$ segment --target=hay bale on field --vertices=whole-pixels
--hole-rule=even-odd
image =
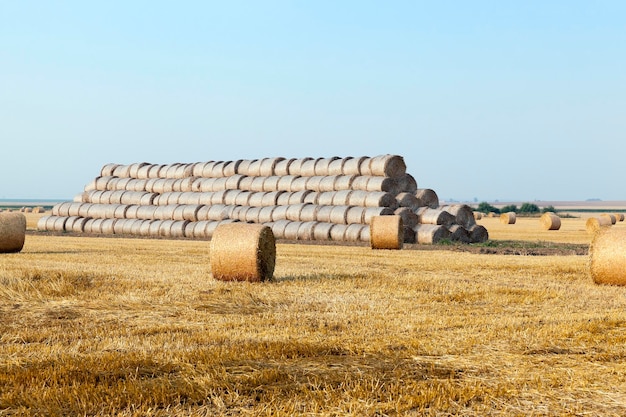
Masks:
[[[439,207],[439,200],[437,195],[435,191],[431,189],[419,189],[415,192],[415,196],[418,201],[417,207],[427,207],[435,209]]]
[[[457,224],[461,225],[467,229],[476,224],[473,211],[471,207],[467,205],[463,204],[458,204],[456,205],[448,205],[440,207],[442,209],[453,215]]]
[[[500,222],[503,224],[515,224],[516,222],[516,213],[514,212],[508,212],[506,213],[502,213],[500,216]]]
[[[458,224],[455,224],[448,227],[449,235],[449,239],[452,241],[464,243],[470,243],[471,239],[469,231],[464,227]]]
[[[419,220],[417,214],[415,214],[411,208],[407,207],[398,207],[393,213],[402,217],[403,224],[405,227],[412,228],[417,225]]]
[[[615,216],[615,215],[608,213],[604,213],[600,214],[600,217],[603,217],[609,219],[612,225],[616,224],[617,223],[617,219]]]
[[[448,212],[442,209],[434,209],[427,207],[419,207],[418,209],[414,210],[416,215],[418,216],[418,223],[422,224],[441,225],[447,226],[451,225],[455,223],[455,217]]]
[[[401,249],[404,241],[404,233],[402,220],[402,216],[392,215],[390,216],[376,216],[371,219],[370,228],[370,243],[372,249]]]
[[[20,213],[8,213],[2,212],[0,215],[0,253],[13,253],[20,252],[23,248],[25,240],[26,226],[26,217]]]
[[[422,244],[435,244],[439,242],[444,239],[449,238],[450,233],[446,226],[442,225],[430,224],[419,224],[413,228],[416,234],[416,239],[417,243]]]
[[[404,243],[413,244],[417,243],[416,242],[416,234],[415,230],[411,227],[409,227],[405,226],[404,228],[403,226]]]
[[[415,208],[419,207],[419,201],[413,193],[405,192],[401,192],[396,195],[396,199],[398,207],[402,207]]]
[[[541,227],[545,230],[559,230],[561,226],[561,220],[559,216],[552,212],[546,212],[539,219]]]
[[[314,229],[313,234],[313,240],[319,240],[324,241],[331,240],[331,231],[334,224],[326,222],[317,222]]]
[[[382,155],[371,158],[371,161],[369,165],[369,169],[370,175],[383,176],[394,178],[398,178],[402,176],[406,173],[406,165],[402,156],[396,155]],[[368,174],[362,173],[362,175],[368,175]]]
[[[586,231],[591,234],[598,232],[602,228],[613,226],[610,218],[605,216],[599,216],[597,217],[591,217],[587,219],[586,224]]]
[[[589,249],[589,270],[594,283],[601,284],[618,285],[622,286],[626,285],[626,230],[622,228],[602,228],[594,236]]]
[[[616,218],[617,222],[621,222],[624,221],[625,217],[625,214],[623,213],[614,213],[614,215]]]
[[[476,220],[481,220],[483,216],[483,213],[476,211],[473,212],[474,218]]]

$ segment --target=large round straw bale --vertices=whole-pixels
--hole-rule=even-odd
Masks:
[[[364,161],[369,158],[362,156],[364,157],[349,157],[345,158],[343,166],[343,175],[363,175],[361,172],[361,166]]]
[[[294,175],[298,176],[303,175],[303,165],[314,158],[306,157],[302,158],[294,159],[289,166],[289,170],[288,174],[290,175]]]
[[[264,177],[263,185],[261,190],[259,191],[263,191],[270,192],[279,191],[279,181],[280,181],[282,177],[274,175],[275,176],[272,176]]]
[[[277,190],[286,191],[292,192],[295,191],[292,186],[293,183],[296,178],[299,178],[299,176],[286,175],[279,178],[277,185]],[[306,185],[306,181],[305,179],[305,183]]]
[[[101,227],[100,228],[100,232],[104,234],[113,234],[115,222],[118,220],[116,219],[106,218],[108,219],[102,219]]]
[[[591,234],[598,232],[601,228],[610,227],[612,224],[610,218],[605,216],[599,216],[597,217],[591,217],[586,220],[586,231]]]
[[[175,207],[172,213],[171,219],[180,221],[183,220],[193,221],[197,221],[197,214],[199,210],[202,206],[200,205],[188,205],[180,204]]]
[[[359,177],[352,175],[337,175],[335,179],[333,186],[334,188],[331,190],[322,189],[322,191],[331,191],[335,190],[339,191],[344,190],[355,190],[352,186],[354,180]]]
[[[431,189],[417,189],[415,195],[418,200],[418,206],[420,207],[439,208],[439,200],[437,195],[435,191]]]
[[[142,220],[132,219],[127,219],[124,225],[122,232],[123,234],[134,235],[138,235],[140,227]]]
[[[72,216],[67,218],[65,225],[65,230],[69,232],[82,233],[84,232],[84,227],[88,219],[83,217],[77,216]],[[132,219],[128,221],[133,221]]]
[[[96,178],[95,177],[93,187],[85,187],[85,191],[90,191],[86,188],[92,188],[93,190],[97,190],[104,191],[109,190],[108,185],[118,177],[108,176],[101,176]]]
[[[160,164],[156,164],[151,166],[148,172],[148,178],[150,179],[157,178],[161,178],[162,174],[164,174],[168,166]]]
[[[591,277],[596,284],[626,285],[626,229],[620,228],[607,228],[600,228],[591,241],[589,251],[589,269]]]
[[[475,225],[468,229],[470,235],[470,239],[471,243],[481,243],[486,242],[489,238],[488,230],[484,226],[480,225]]]
[[[261,212],[262,207],[250,207],[247,211],[245,217],[245,221],[251,223],[260,223],[259,220],[260,210]]]
[[[137,221],[134,226],[133,229],[134,234],[142,236],[150,236],[150,232],[151,226],[152,223],[159,222],[156,220],[150,220],[147,219],[143,220],[137,220]]]
[[[617,223],[617,219],[615,215],[608,213],[603,213],[599,215],[601,216],[599,217],[604,217],[609,219],[610,220],[612,225],[613,225]]]
[[[136,176],[134,176],[134,178],[139,179],[145,179],[149,178],[149,173],[151,169],[152,169],[154,165],[152,164],[147,163],[147,164],[141,166],[137,171]]]
[[[279,221],[274,221],[271,227],[273,233],[276,238],[284,239],[285,237],[285,230],[287,226],[292,222],[288,220],[277,220]]]
[[[112,174],[113,176],[120,177],[129,177],[130,175],[130,165],[118,165],[114,170]]]
[[[163,225],[164,220],[154,220],[154,221],[150,223],[150,226],[148,231],[148,235],[152,237],[156,237],[161,236],[161,229]]]
[[[127,222],[131,222],[135,220],[127,219],[117,219],[115,223],[113,225],[113,231],[112,229],[113,234],[123,234],[124,227],[126,223]],[[68,220],[66,223],[66,228],[69,228],[70,220],[73,218],[68,218]],[[73,224],[73,219],[72,222]]]
[[[302,207],[299,214],[299,219],[296,220],[306,222],[317,221],[317,214],[321,206],[318,205],[305,203]]]
[[[416,233],[414,229],[410,227],[404,226],[403,229],[403,239],[404,243],[413,244],[417,243],[416,242]]]
[[[135,187],[137,187],[138,183],[144,185],[146,180],[142,180],[131,178],[117,178],[108,183],[108,187],[113,190],[118,190],[135,191]],[[140,189],[143,191],[143,188]]]
[[[297,203],[299,204],[292,204],[288,206],[285,215],[287,220],[294,221],[300,221],[302,211],[306,205],[307,204],[301,203]]]
[[[366,208],[359,206],[348,206],[346,217],[348,224],[361,224],[365,223],[364,219]]]
[[[396,180],[396,193],[405,192],[411,193],[413,194],[417,191],[418,187],[417,182],[413,176],[407,173],[395,179]]]
[[[354,223],[356,224],[348,224],[345,230],[344,235],[344,241],[349,242],[358,242],[362,241],[361,237],[363,229],[365,228],[365,225]]]
[[[250,206],[251,197],[253,196],[254,192],[246,191],[240,191],[239,193],[235,195],[234,204],[235,205],[246,206]]]
[[[417,243],[422,244],[433,244],[437,243],[442,240],[450,237],[450,233],[446,226],[441,225],[427,224],[419,224],[413,228],[416,233],[416,239]]]
[[[175,171],[174,175],[176,179],[181,179],[194,176],[193,175],[193,164],[187,164],[179,164]]]
[[[453,215],[442,209],[433,209],[426,207],[419,207],[418,209],[414,210],[418,217],[418,223],[423,224],[439,225],[443,225],[448,226],[455,223],[455,218]]]
[[[393,209],[397,208],[397,203],[394,195],[384,192],[377,192],[368,192],[365,200],[364,205],[368,207],[389,207]]]
[[[370,224],[373,217],[378,216],[389,216],[394,214],[394,210],[388,207],[364,207],[363,224]]]
[[[180,204],[189,205],[200,205],[200,195],[201,193],[189,191],[185,192],[182,192],[180,196],[179,197],[179,202]]]
[[[150,165],[150,164],[146,162],[143,162],[139,163],[134,163],[130,164],[129,173],[129,177],[134,178],[138,178],[139,176],[138,175],[139,171],[142,167]]]
[[[451,241],[459,242],[464,243],[470,243],[471,241],[470,234],[468,230],[464,227],[458,224],[453,224],[448,227],[448,231],[450,232],[449,237]]]
[[[372,172],[371,168],[372,158],[370,157],[366,157],[362,159],[362,160],[359,167],[360,175],[367,176],[371,176]]]
[[[365,191],[379,191],[390,192],[395,196],[397,188],[397,181],[393,178],[388,177],[372,176],[362,178],[367,178],[367,180]]]
[[[347,216],[350,206],[344,205],[337,205],[332,207],[330,213],[330,222],[337,224],[348,224]]]
[[[249,203],[250,206],[259,207],[263,206],[263,199],[267,193],[263,192],[252,192],[250,196]]]
[[[254,161],[255,163],[256,159],[242,159],[239,164],[237,168],[237,172],[235,173],[246,176],[250,176],[250,166]]]
[[[250,163],[248,167],[247,175],[249,176],[258,177],[256,176],[261,176],[261,166],[263,162],[263,159],[255,159],[250,162]]]
[[[372,249],[401,249],[403,245],[404,239],[402,217],[395,215],[389,216],[376,216],[372,217],[370,225],[370,241]]]
[[[223,191],[217,191],[210,193],[210,204],[226,204],[225,201],[225,197],[227,192],[231,192],[229,191],[221,190]]]
[[[285,191],[278,195],[277,200],[277,206],[285,206],[289,204],[289,200],[292,196],[292,192]]]
[[[348,205],[357,206],[366,206],[366,201],[369,194],[369,192],[360,190],[355,190],[350,193],[350,194],[348,202],[347,201]]]
[[[287,159],[281,159],[281,160],[277,162],[276,166],[274,168],[274,175],[279,176],[285,176],[289,175],[289,167],[291,164],[295,159],[296,158],[291,158]]]
[[[234,219],[224,219],[226,220],[216,221],[212,221],[208,222],[205,228],[205,233],[207,238],[212,238],[216,229],[221,225],[235,223],[246,224],[248,223],[240,223],[238,220]]]
[[[406,207],[398,207],[393,213],[402,217],[403,225],[406,227],[412,228],[417,225],[419,220],[417,215],[410,208]]]
[[[274,206],[278,205],[278,201],[280,197],[281,194],[286,193],[283,191],[273,191],[269,192],[265,192],[263,195],[261,202],[261,206],[265,207],[266,206]]]
[[[500,218],[500,222],[504,224],[515,224],[516,222],[516,213],[514,212],[508,212],[506,213],[501,213]]]
[[[211,174],[214,166],[216,162],[214,161],[205,161],[207,162],[203,162],[196,164],[194,168],[192,173],[195,177],[199,177],[206,178],[211,177]]]
[[[559,216],[552,212],[546,212],[541,216],[539,220],[541,227],[545,230],[559,230],[561,226],[561,220]]]
[[[278,205],[273,208],[272,215],[272,222],[275,222],[281,220],[287,220],[287,210],[288,212],[290,206],[288,205]]]
[[[330,223],[334,225],[332,227],[330,230],[330,238],[332,241],[336,241],[340,242],[344,241],[345,234],[348,226],[344,224],[338,224]]]
[[[303,191],[307,190],[307,187],[308,177],[303,176],[299,176],[299,177],[294,178],[291,182],[289,191],[295,192],[299,191]]]
[[[339,191],[336,191],[333,196],[332,205],[339,206],[345,206],[349,205],[350,199],[350,195],[351,195],[353,191],[349,190],[343,190]]]
[[[159,230],[159,236],[168,237],[185,237],[185,232],[186,225],[190,222],[188,221],[163,220],[160,225]]]
[[[172,191],[187,192],[188,192],[192,191],[193,185],[193,183],[195,179],[195,177],[186,177],[184,178],[176,179],[172,185]]]
[[[323,241],[330,240],[330,234],[333,224],[331,223],[316,222],[313,231],[313,235],[312,240],[321,240]]]
[[[315,176],[315,166],[322,158],[318,158],[314,159],[310,159],[303,162],[301,168],[301,175],[304,176],[308,177]]]
[[[80,193],[74,196],[72,201],[75,202],[83,202],[87,203],[90,202],[89,199],[89,193],[92,192],[91,190],[90,192],[86,192]]]
[[[213,190],[213,185],[215,181],[215,178],[196,178],[192,185],[192,191],[199,192],[212,192]]]
[[[77,209],[72,209],[71,211],[72,215],[75,215],[81,217],[89,217],[89,211],[93,205],[90,203],[73,203],[78,205]]]
[[[334,191],[328,191],[326,192],[322,192],[317,194],[317,204],[321,206],[329,206],[333,204],[333,200],[335,196],[336,192]]]
[[[475,221],[476,220],[481,220],[483,216],[483,213],[478,211],[474,211],[473,213]]]
[[[316,161],[314,171],[314,175],[319,176],[327,176],[331,175],[329,172],[329,167],[332,162],[339,159],[339,157],[334,156],[336,157],[325,158],[321,158]]]
[[[74,204],[81,204],[83,203],[65,202],[61,202],[63,203],[58,203],[53,206],[52,209],[51,214],[55,216],[68,216],[70,207]]]
[[[317,221],[322,222],[332,223],[331,220],[331,214],[335,206],[331,205],[320,205],[318,210],[317,211],[316,215],[317,217]]]
[[[402,176],[406,173],[406,165],[402,156],[394,155],[381,155],[371,158],[370,167],[370,175],[383,176],[395,178],[398,178]]]
[[[304,197],[304,203],[306,203],[318,205],[318,200],[319,196],[321,193],[313,191],[309,193]]]
[[[140,205],[139,207],[138,205],[135,214],[137,219],[147,220],[154,219],[154,215],[156,211],[158,206],[146,205]],[[90,213],[91,215],[91,211],[90,209]],[[128,211],[127,214],[128,216]]]
[[[314,240],[314,230],[318,222],[312,221],[305,221],[301,223],[299,229],[298,227],[297,238],[299,240],[305,240],[307,241]]]
[[[413,193],[405,192],[401,192],[396,195],[396,199],[398,207],[400,207],[417,208],[418,206],[419,202],[417,198]]]
[[[258,192],[263,192],[264,190],[264,183],[267,177],[253,177],[248,190]]]
[[[275,157],[273,158],[264,158],[261,162],[259,171],[259,175],[267,177],[275,175],[276,164],[286,158],[280,157]]]
[[[370,178],[370,176],[366,176],[358,175],[359,176],[354,176],[350,189],[355,190],[366,191],[367,189],[367,185],[368,181]]]
[[[2,212],[0,215],[0,253],[13,253],[20,252],[23,248],[25,240],[26,226],[26,217],[20,213],[8,213]]]
[[[290,194],[289,197],[288,203],[289,205],[294,204],[304,203],[307,196],[307,195],[311,193],[313,191],[307,190],[303,190],[305,191],[301,191],[295,192]]]
[[[284,238],[290,240],[297,240],[298,238],[298,231],[302,223],[303,222],[297,221],[289,221],[289,223],[285,226],[284,231]]]
[[[455,205],[448,205],[440,207],[442,209],[446,211],[455,217],[455,222],[460,225],[467,229],[476,224],[472,208],[468,205],[464,204],[457,204]]]
[[[337,158],[329,162],[327,172],[329,173],[326,175],[333,175],[337,176],[344,175],[344,167],[346,160],[346,158]]]
[[[265,206],[260,208],[258,216],[258,223],[264,224],[269,223],[273,221],[273,212],[276,207],[277,206]]]
[[[321,182],[328,177],[320,176],[311,176],[313,177],[308,177],[306,183],[306,189],[307,189],[318,192],[322,190],[320,188],[321,186]],[[331,186],[331,192],[332,190],[332,184]],[[334,181],[331,180],[333,183],[334,185]]]
[[[113,173],[115,170],[119,165],[120,164],[111,163],[109,163],[104,165],[101,169],[100,174],[102,176],[113,176]]]
[[[235,160],[233,161],[225,161],[224,163],[223,170],[223,174],[226,178],[227,177],[233,176],[237,174],[239,164],[241,163],[241,160]]]

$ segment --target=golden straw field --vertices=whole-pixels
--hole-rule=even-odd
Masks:
[[[97,237],[39,233],[29,230],[22,253],[0,255],[0,415],[198,416],[273,415],[335,416],[541,416],[626,416],[626,288],[595,285],[588,274],[588,255],[567,254],[535,256],[525,254],[473,253],[444,245],[428,250],[374,251],[367,247],[278,243],[274,281],[254,284],[215,281],[210,274],[209,241]],[[477,221],[489,229],[490,241],[515,241],[540,246],[588,245],[592,239],[585,229],[585,218],[563,218],[560,231],[541,230],[538,218],[518,218],[516,224],[506,226],[493,217]],[[28,224],[31,230],[37,219],[30,215]],[[625,228],[624,221],[612,227]]]

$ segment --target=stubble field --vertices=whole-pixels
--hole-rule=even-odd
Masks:
[[[588,273],[588,256],[568,249],[586,247],[591,240],[584,227],[585,218],[564,219],[561,231],[541,231],[536,218],[520,218],[515,225],[503,225],[495,218],[478,221],[489,229],[491,241],[473,253],[443,246],[431,250],[373,251],[367,246],[306,245],[278,243],[275,281],[261,284],[219,282],[210,275],[208,241],[90,237],[29,233],[22,253],[0,255],[0,415],[321,415],[458,415],[469,416],[590,415],[626,415],[626,288],[594,285]],[[558,255],[532,256],[532,247],[564,248]],[[489,251],[501,241],[520,249],[508,252]]]

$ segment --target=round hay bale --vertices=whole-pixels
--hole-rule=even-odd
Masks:
[[[239,164],[241,163],[241,160],[236,160],[232,161],[225,161],[223,165],[223,172],[222,172],[224,177],[228,177],[235,176],[237,173]]]
[[[164,174],[167,167],[166,165],[158,164],[154,164],[156,165],[152,165],[148,172],[148,177],[149,179],[153,179],[160,178],[162,174]]]
[[[139,178],[139,171],[142,167],[149,166],[150,164],[146,162],[143,162],[139,163],[134,163],[130,164],[129,172],[129,176],[132,178]]]
[[[117,219],[105,218],[107,219],[102,219],[102,222],[100,228],[100,232],[103,234],[113,234],[114,232],[114,226],[117,221]]]
[[[335,196],[336,192],[334,191],[328,191],[326,192],[322,192],[317,194],[317,200],[316,204],[317,204],[321,206],[329,206],[333,204],[333,200]]]
[[[317,192],[321,191],[321,183],[324,179],[329,177],[319,176],[311,176],[313,177],[308,177],[306,181],[306,189],[308,189]],[[333,185],[331,183],[331,190]]]
[[[329,162],[327,170],[328,174],[327,175],[341,176],[344,175],[344,167],[346,160],[346,158],[336,158]]]
[[[279,191],[279,181],[280,181],[282,177],[274,175],[275,176],[272,176],[264,177],[263,185],[261,190],[259,191],[272,192]]]
[[[176,206],[172,214],[172,219],[174,220],[181,221],[185,220],[190,221],[197,221],[197,214],[201,207],[204,207],[200,205],[191,205],[181,204]]]
[[[407,192],[401,192],[396,195],[396,199],[398,207],[402,207],[415,208],[419,207],[419,202],[417,198],[413,193]]]
[[[393,209],[397,208],[397,203],[394,195],[384,192],[367,192],[364,204],[367,207],[389,207]]]
[[[561,220],[559,216],[552,212],[546,212],[541,216],[539,220],[541,227],[545,230],[559,230],[561,226]]]
[[[302,207],[300,211],[298,220],[304,222],[308,222],[317,221],[317,214],[321,206],[315,204],[305,203]]]
[[[155,220],[150,220],[146,219],[144,220],[138,220],[135,224],[133,228],[133,234],[139,235],[142,236],[150,236],[150,232],[152,223],[158,222]]]
[[[440,209],[433,209],[426,207],[420,207],[414,211],[418,217],[418,223],[421,224],[446,225],[446,226],[450,225],[454,223],[455,219],[451,214],[444,210]]]
[[[372,172],[371,168],[372,158],[370,157],[365,157],[361,162],[359,167],[360,175],[367,176],[371,176]]]
[[[193,169],[192,174],[194,177],[203,177],[203,172],[206,165],[211,163],[213,162],[207,161],[205,162],[199,162],[195,164],[194,165]]]
[[[613,214],[616,216],[618,222],[622,222],[624,221],[626,216],[625,215],[624,213],[617,213]]]
[[[257,207],[261,207],[263,204],[263,199],[267,193],[263,192],[252,192],[249,201],[249,205],[252,206]]]
[[[125,219],[117,219],[113,226],[113,234],[123,234],[124,227],[126,223],[126,222],[130,222],[135,220]],[[66,221],[66,227],[69,227],[70,221],[71,218],[69,218],[67,223]]]
[[[315,204],[313,205],[318,205],[318,200],[319,196],[321,193],[313,191],[309,193],[304,197],[304,203]]]
[[[456,223],[461,225],[467,229],[476,224],[473,210],[469,205],[461,204],[455,205],[448,205],[439,207],[454,216]]]
[[[417,191],[418,187],[417,182],[413,176],[407,173],[397,178],[396,179],[396,193],[407,192],[413,194]]]
[[[330,164],[334,161],[339,159],[339,157],[334,156],[336,157],[325,158],[321,158],[317,160],[316,161],[314,171],[314,175],[319,176],[327,176],[331,175],[329,171]]]
[[[117,179],[116,177],[108,176],[101,176],[96,178],[93,182],[94,182],[93,187],[88,187],[86,186],[84,190],[89,191],[91,191],[87,189],[90,188],[94,190],[104,191],[109,190],[108,185],[113,181]]]
[[[365,224],[364,219],[366,208],[359,206],[348,206],[347,214],[346,215],[346,219],[348,224]]]
[[[392,215],[390,216],[376,216],[371,219],[370,226],[370,243],[372,249],[401,249],[403,245],[404,237],[402,218],[396,215]]]
[[[303,162],[301,168],[301,174],[299,174],[303,176],[310,177],[315,176],[315,166],[322,158],[317,158],[315,159],[309,159]]]
[[[289,196],[288,205],[304,203],[307,195],[311,193],[313,191],[307,190],[303,190],[305,191],[300,191],[292,193]]]
[[[362,231],[365,226],[361,224],[348,224],[344,233],[344,241],[349,242],[361,242],[361,237]]]
[[[354,176],[353,180],[352,181],[350,189],[354,190],[365,191],[367,190],[367,185],[368,181],[370,178],[370,176],[364,176],[358,175],[360,176]]]
[[[473,212],[474,218],[476,220],[481,220],[483,216],[483,213],[476,211]]]
[[[516,213],[514,212],[508,212],[506,213],[501,213],[500,218],[500,222],[503,224],[515,224],[516,222]]]
[[[186,227],[190,222],[187,220],[165,220],[160,231],[160,235],[167,237],[185,237],[185,231]]]
[[[338,175],[340,176],[335,176],[335,180],[333,186],[334,187],[332,190],[328,190],[322,189],[322,191],[332,191],[337,190],[335,191],[348,190],[355,190],[352,186],[354,180],[359,177],[353,175]]]
[[[298,204],[292,204],[288,206],[285,215],[286,215],[286,219],[292,221],[300,221],[302,211],[306,205],[305,203],[300,203]]]
[[[361,166],[363,163],[368,158],[363,156],[364,157],[349,157],[345,158],[343,166],[343,175],[354,175],[358,176],[362,175],[361,170]]]
[[[317,215],[317,221],[321,222],[332,223],[331,220],[331,214],[334,207],[335,206],[329,205],[325,205],[321,206],[320,204],[318,211],[317,209],[316,217]]]
[[[285,191],[278,195],[277,200],[277,206],[287,206],[289,203],[289,199],[291,198],[292,194],[293,193]]]
[[[372,158],[369,166],[370,172],[368,175],[384,176],[394,178],[398,178],[402,176],[406,173],[406,165],[402,156],[394,155],[381,155]]]
[[[404,243],[413,244],[417,243],[416,242],[416,233],[414,229],[409,227],[404,226],[403,229],[404,239]]]
[[[198,221],[216,221],[223,220],[228,218],[229,214],[226,209],[226,205],[203,205],[198,211],[197,215]]]
[[[245,206],[250,206],[251,204],[250,205],[251,198],[254,193],[249,191],[241,191],[235,196],[234,205]]]
[[[607,228],[600,228],[591,241],[589,251],[589,269],[591,277],[596,284],[618,285],[622,286],[626,285],[626,230],[622,228]]]
[[[193,182],[194,182],[196,178],[194,177],[185,177],[187,178],[182,178],[175,180],[172,186],[173,190],[174,191],[185,192],[191,192],[193,189]]]
[[[246,212],[244,221],[251,223],[260,223],[259,220],[259,215],[262,208],[263,207],[250,207]]]
[[[129,177],[130,171],[130,166],[128,165],[118,165],[113,171],[112,175],[118,177]]]
[[[221,191],[216,191],[211,193],[210,196],[210,204],[225,204],[226,193],[232,191],[227,191],[223,190]]]
[[[288,159],[281,159],[281,160],[277,162],[276,166],[274,168],[274,175],[279,176],[285,176],[289,175],[289,168],[291,164],[295,159],[296,158],[292,158]]]
[[[138,235],[140,227],[142,220],[131,219],[127,219],[126,223],[124,225],[122,232],[123,234],[132,235]]]
[[[613,225],[617,223],[617,219],[615,215],[608,213],[603,213],[599,215],[601,216],[600,217],[608,218],[611,222],[611,225]]]
[[[290,206],[288,205],[278,205],[273,208],[272,215],[272,222],[276,222],[282,220],[287,220],[287,210],[288,212]]]
[[[326,241],[331,239],[330,233],[332,228],[335,224],[324,222],[317,222],[313,231],[313,239],[316,240]]]
[[[63,203],[58,203],[53,206],[52,209],[51,214],[54,216],[68,216],[69,214],[69,210],[73,203],[74,204],[81,204],[83,203],[65,202],[61,202]]]
[[[200,205],[200,197],[201,193],[200,193],[189,191],[185,192],[182,192],[179,198],[179,202],[180,204],[189,205]]]
[[[439,207],[439,200],[437,195],[435,191],[431,189],[417,189],[415,195],[418,200],[418,207],[427,207],[435,209]]]
[[[214,190],[214,186],[216,179],[214,178],[198,178],[193,182],[192,187],[192,191],[199,192],[213,192]]]
[[[299,178],[299,176],[286,175],[286,176],[279,177],[279,179],[277,185],[277,190],[283,191],[287,191],[291,192],[295,191],[292,186],[293,181],[297,178]]]
[[[26,226],[26,217],[20,213],[8,213],[2,212],[0,215],[0,253],[16,253],[22,250],[25,242]]]
[[[489,238],[488,230],[484,226],[480,225],[473,225],[468,231],[470,235],[470,243],[481,243],[486,242]]]
[[[468,230],[464,227],[458,224],[455,224],[448,227],[449,235],[450,240],[452,241],[464,243],[470,243],[471,241],[470,234]]]
[[[205,228],[205,233],[207,237],[208,238],[212,238],[214,234],[216,229],[221,225],[234,223],[243,224],[249,224],[247,223],[242,223],[237,220],[233,219],[225,219],[225,220],[209,222]]]
[[[333,225],[330,231],[330,240],[335,241],[341,242],[344,241],[344,237],[348,226],[344,224],[333,224]]]
[[[418,224],[418,216],[410,208],[406,207],[402,207],[395,209],[394,214],[402,217],[403,224],[405,227],[412,228]]]
[[[394,178],[386,177],[371,176],[369,177],[361,177],[367,179],[365,191],[381,191],[388,192],[394,195],[397,194],[397,182]]]
[[[348,205],[357,206],[366,206],[366,201],[369,193],[367,191],[357,190],[353,190],[350,194],[348,202]]]
[[[276,238],[284,239],[285,237],[285,230],[287,226],[291,223],[289,220],[277,220],[279,221],[274,221],[271,227],[272,231],[274,234]]]
[[[146,205],[140,205],[142,206],[137,206],[135,213],[137,219],[147,220],[154,219],[154,215],[156,211],[158,206]],[[91,211],[90,209],[90,213],[91,215]]]
[[[146,164],[139,167],[136,174],[137,175],[132,178],[141,179],[145,179],[149,178],[149,173],[153,166],[153,164],[146,163]]]
[[[353,191],[349,190],[342,190],[340,191],[336,191],[333,197],[332,204],[332,205],[339,206],[346,206],[351,205],[350,202],[350,195],[351,195]]]
[[[73,216],[67,218],[65,225],[65,230],[69,232],[80,233],[84,233],[84,227],[88,219],[83,217],[77,216]],[[133,221],[132,219],[128,221]]]
[[[251,162],[250,163],[248,167],[248,176],[255,176],[253,177],[261,176],[261,165],[263,161],[263,159],[256,159]]]
[[[288,222],[284,229],[284,238],[290,240],[297,240],[298,238],[298,231],[302,223],[303,222],[297,221],[290,221]]]
[[[250,168],[251,164],[258,160],[255,159],[245,159],[241,160],[237,168],[237,172],[235,173],[246,176],[250,176]]]
[[[113,176],[113,173],[118,166],[121,166],[118,164],[113,163],[109,163],[104,165],[101,169],[100,174],[102,176]]]
[[[258,216],[258,223],[264,224],[269,223],[273,221],[273,212],[276,207],[277,206],[265,206],[260,208]]]
[[[587,219],[586,224],[586,231],[591,234],[593,234],[597,232],[603,228],[609,227],[612,225],[610,217],[603,216],[599,216],[597,217],[591,217]]]
[[[307,241],[314,240],[314,230],[317,222],[313,221],[305,221],[301,223],[299,229],[298,227],[297,238],[299,240],[305,240]]]
[[[215,166],[220,161],[207,161],[196,166],[193,174],[198,177],[207,178],[215,178],[213,175]]]
[[[253,178],[250,184],[249,189],[250,191],[259,192],[263,192],[264,190],[264,183],[266,179],[266,177],[253,177]]]
[[[429,224],[419,224],[413,228],[416,233],[416,242],[420,244],[435,244],[441,241],[441,240],[449,238],[450,233],[446,226],[441,225]]]
[[[299,176],[304,175],[303,172],[303,165],[314,158],[306,157],[302,158],[294,159],[289,166],[289,170],[288,174],[290,175],[294,175]]]
[[[345,205],[337,205],[332,207],[330,213],[330,222],[337,224],[348,224],[347,217],[348,211],[350,206]]]
[[[307,190],[307,187],[308,177],[302,176],[300,176],[293,179],[290,186],[290,190],[288,191],[294,192],[303,191]]]
[[[261,206],[265,207],[268,206],[274,206],[278,205],[278,202],[280,195],[284,193],[283,191],[272,191],[270,192],[265,192],[262,198],[261,202]]]
[[[389,216],[394,214],[394,210],[390,208],[386,207],[364,207],[363,223],[368,225],[371,223],[371,219],[375,216]]]
[[[275,175],[275,171],[277,164],[286,158],[280,157],[275,157],[273,158],[265,158],[261,160],[259,171],[259,175],[262,176],[267,177]]]

